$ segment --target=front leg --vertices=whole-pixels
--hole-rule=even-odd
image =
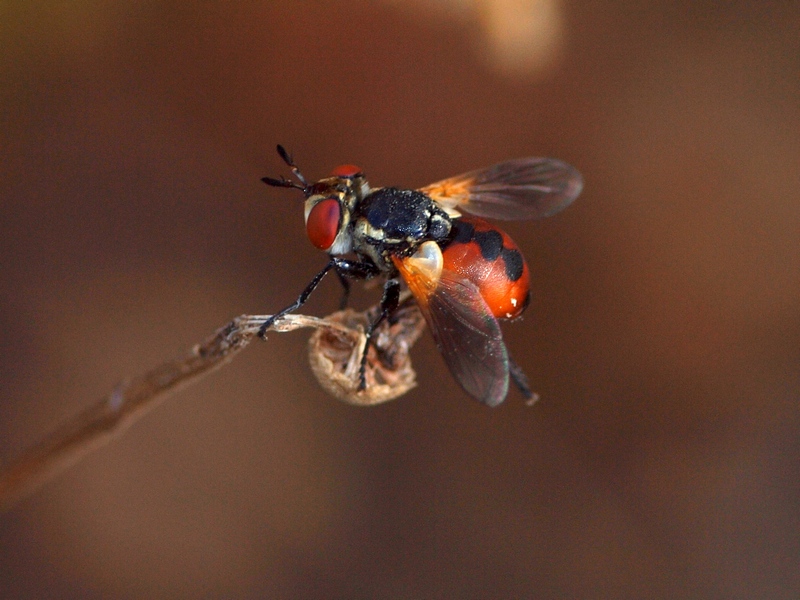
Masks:
[[[381,271],[374,263],[367,261],[361,262],[332,257],[328,263],[312,280],[299,296],[295,302],[273,315],[262,324],[258,332],[259,337],[264,339],[267,331],[275,322],[285,315],[297,309],[305,303],[311,294],[330,270],[334,268],[343,286],[346,282],[345,278],[368,279],[378,275]],[[344,290],[349,291],[349,281]]]
[[[264,339],[267,331],[278,319],[302,306],[324,277],[332,268],[336,267],[336,259],[332,258],[329,262],[312,280],[299,296],[295,302],[273,315],[264,322],[259,329],[258,336]]]
[[[381,312],[376,319],[369,326],[365,334],[366,340],[360,364],[358,390],[361,391],[365,390],[366,384],[365,372],[368,353],[374,331],[381,323],[397,309],[399,303],[400,289],[400,285],[397,279],[390,279],[385,282],[383,296],[380,305]]]

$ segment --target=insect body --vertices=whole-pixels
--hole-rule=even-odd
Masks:
[[[484,220],[467,215],[453,221],[453,234],[450,241],[443,250],[443,268],[455,272],[478,287],[481,295],[494,316],[498,318],[512,319],[520,315],[528,305],[530,299],[529,286],[529,270],[524,258],[516,245],[507,234]]]
[[[401,280],[412,293],[453,376],[467,393],[489,406],[496,406],[506,397],[510,376],[524,393],[530,394],[522,371],[510,360],[497,319],[513,319],[521,314],[529,302],[529,270],[520,250],[506,233],[479,217],[506,219],[538,218],[552,215],[569,205],[582,190],[582,178],[574,168],[556,159],[528,158],[509,161],[413,190],[390,187],[371,188],[358,166],[344,165],[336,168],[331,177],[309,184],[282,146],[277,150],[300,183],[284,179],[263,178],[267,185],[300,189],[305,195],[306,233],[314,246],[329,253],[330,260],[292,304],[274,315],[261,326],[261,337],[276,320],[301,306],[328,272],[334,269],[345,289],[345,302],[351,279],[386,278],[379,315],[366,332],[367,345],[375,328],[398,308]],[[365,386],[366,347],[361,361],[360,388]]]

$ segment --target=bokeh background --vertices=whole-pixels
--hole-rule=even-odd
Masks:
[[[542,398],[531,408],[514,392],[494,411],[467,399],[450,377],[428,336],[415,349],[419,387],[399,401],[368,409],[348,406],[326,396],[311,378],[305,355],[307,333],[274,336],[182,393],[0,519],[0,598],[19,598],[788,598],[800,597],[800,4],[792,2],[485,0],[248,2],[0,1],[0,386],[0,459],[8,461],[60,423],[107,393],[117,381],[177,355],[239,313],[269,313],[291,301],[325,260],[305,239],[298,195],[262,186],[259,177],[286,173],[273,148],[284,143],[311,179],[344,162],[360,164],[375,184],[413,187],[514,156],[549,155],[574,163],[586,177],[585,192],[568,211],[545,221],[512,223],[506,228],[527,253],[534,280],[533,302],[523,321],[505,326],[507,342]],[[340,291],[332,279],[315,295],[306,312],[323,315],[335,309]],[[377,292],[361,291],[357,306],[376,301]]]

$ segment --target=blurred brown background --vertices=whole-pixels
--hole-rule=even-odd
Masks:
[[[248,349],[230,365],[176,396],[124,435],[0,518],[0,598],[798,598],[800,594],[800,56],[800,5],[796,2],[561,2],[557,0],[196,3],[87,1],[0,2],[0,278],[3,358],[0,362],[0,459],[9,460],[61,422],[107,393],[118,380],[180,353],[238,313],[269,313],[291,301],[325,260],[305,239],[298,195],[262,186],[260,176],[286,174],[273,148],[283,142],[312,179],[347,161],[361,165],[375,184],[416,186],[510,157],[548,154],[575,164],[586,177],[585,192],[573,206],[553,219],[507,226],[533,267],[534,298],[525,320],[505,327],[507,342],[543,399],[530,409],[513,390],[504,406],[492,411],[465,397],[445,369],[428,336],[415,350],[419,387],[399,401],[369,409],[349,407],[325,395],[311,378],[305,357],[306,333],[278,336]],[[340,293],[333,279],[312,299],[307,312],[322,315],[335,308]],[[360,292],[357,306],[376,301],[377,293]]]

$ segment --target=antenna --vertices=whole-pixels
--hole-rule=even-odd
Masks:
[[[300,184],[293,182],[282,177],[278,179],[267,177],[262,178],[262,181],[269,186],[293,188],[301,190],[307,195],[309,184],[294,162],[291,156],[282,145],[278,144],[277,151],[283,160],[290,168],[293,174],[300,182]]]

